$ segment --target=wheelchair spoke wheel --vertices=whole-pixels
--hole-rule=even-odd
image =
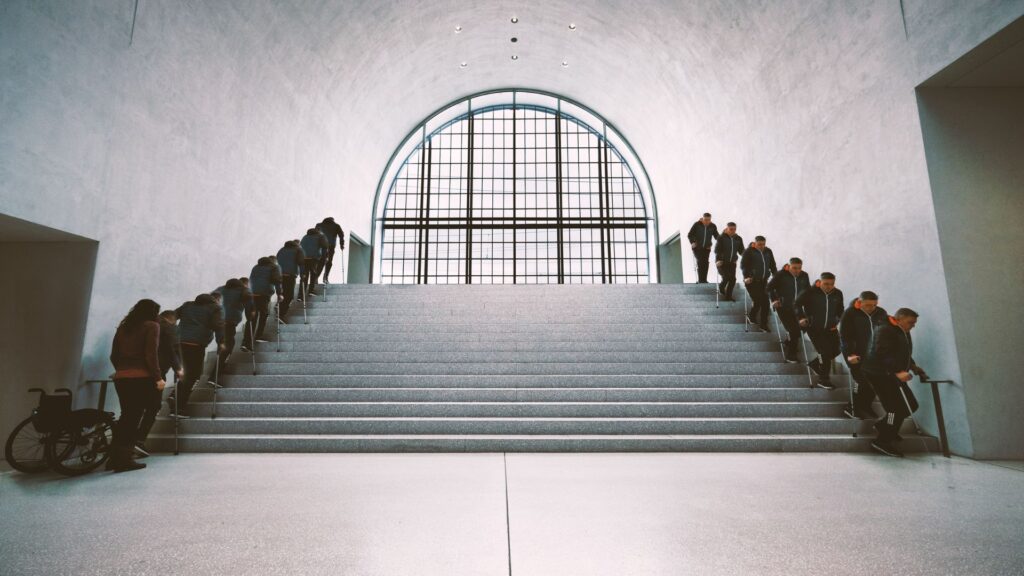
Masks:
[[[53,469],[64,475],[75,476],[87,473],[102,465],[108,459],[112,436],[112,428],[109,422],[102,421],[86,425],[66,427],[55,433],[47,446],[47,458]]]
[[[32,418],[28,418],[19,424],[13,431],[7,440],[5,447],[5,458],[9,465],[16,470],[26,473],[36,473],[46,470],[49,466],[46,456],[46,448],[49,438],[49,434],[37,432],[32,422]]]

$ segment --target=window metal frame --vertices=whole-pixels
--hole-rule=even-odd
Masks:
[[[392,154],[379,180],[373,208],[370,282],[380,283],[382,276],[382,268],[385,225],[393,230],[396,226],[417,232],[416,283],[428,280],[427,267],[419,264],[425,260],[431,229],[465,229],[465,283],[472,283],[472,256],[473,230],[512,228],[507,221],[512,220],[513,278],[517,276],[515,252],[518,235],[515,230],[536,229],[555,230],[557,235],[558,284],[565,278],[563,249],[565,229],[596,228],[600,230],[602,281],[610,281],[605,276],[605,262],[611,268],[611,230],[622,226],[646,229],[647,282],[658,282],[660,278],[657,208],[649,175],[632,146],[611,123],[584,105],[554,93],[523,89],[498,89],[478,93],[458,99],[440,108],[416,125]],[[555,176],[557,209],[555,218],[541,217],[532,222],[526,217],[492,217],[484,219],[473,218],[473,130],[476,116],[497,109],[530,110],[555,114],[556,146]],[[420,194],[416,218],[385,218],[389,198],[395,179],[421,146],[424,151],[418,158],[420,187],[429,186],[434,137],[458,122],[468,123],[466,192],[467,209],[461,223],[443,222],[444,218],[425,219],[430,212],[430,194]],[[577,218],[567,225],[562,222],[562,160],[561,129],[563,120],[568,120],[596,135],[604,156],[597,164],[601,173],[598,177],[600,207],[599,216],[590,220]],[[605,205],[607,167],[612,156],[628,168],[638,189],[644,213],[644,218],[616,218],[610,214],[610,207]],[[517,121],[513,120],[513,171],[518,165],[515,154]],[[511,179],[513,203],[518,179],[514,171]]]

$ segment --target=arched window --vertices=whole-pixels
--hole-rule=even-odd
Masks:
[[[398,284],[453,284],[647,283],[653,279],[652,252],[656,237],[648,204],[653,204],[645,174],[640,180],[614,140],[628,146],[611,126],[585,108],[550,95],[517,91],[478,95],[444,108],[420,125],[394,156],[382,206],[379,191],[375,225],[379,235],[376,282]],[[399,165],[395,160],[404,149],[410,149]]]

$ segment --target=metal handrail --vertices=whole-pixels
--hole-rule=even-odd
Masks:
[[[83,385],[88,385],[98,383],[100,384],[100,391],[97,405],[97,409],[104,412],[107,397],[108,387],[112,380],[110,379],[100,379],[98,380],[86,380]]]
[[[930,384],[939,432],[940,444],[944,457],[949,458],[951,457],[946,430],[938,385],[943,384],[955,385],[954,380],[931,380],[922,376],[920,379],[922,383]]]

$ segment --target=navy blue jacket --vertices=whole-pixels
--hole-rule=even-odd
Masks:
[[[325,235],[328,244],[327,249],[333,249],[340,242],[340,247],[343,251],[345,247],[344,232],[340,225],[335,222],[328,222],[324,221],[316,226]]]
[[[844,301],[842,291],[836,287],[827,295],[817,284],[800,293],[797,298],[795,304],[796,315],[799,320],[808,319],[810,323],[807,330],[832,330],[838,326],[844,310]]]
[[[250,275],[250,289],[252,294],[269,296],[278,293],[282,293],[282,280],[280,271],[278,267],[272,264],[262,265],[258,264],[252,268]]]
[[[797,296],[802,292],[810,287],[810,282],[808,274],[802,271],[798,276],[793,276],[788,269],[787,264],[782,271],[774,275],[768,285],[769,296],[772,301],[780,301],[782,309],[793,310]]]
[[[877,307],[871,316],[862,311],[859,304],[860,299],[856,298],[844,312],[841,319],[839,332],[841,348],[844,358],[853,355],[857,355],[864,359],[869,355],[878,329],[888,323],[888,313],[881,307]]]
[[[906,332],[887,317],[884,325],[880,326],[875,335],[874,345],[868,355],[865,365],[867,371],[878,374],[894,375],[900,372],[914,370],[917,366],[912,357],[913,349],[913,343],[910,333]]]
[[[716,225],[712,223],[705,227],[702,221],[697,221],[691,228],[687,236],[691,244],[696,243],[697,245],[696,249],[711,249],[714,240],[718,240],[720,236]]]
[[[295,246],[284,246],[277,253],[277,260],[283,274],[293,276],[297,276],[303,272],[305,254],[301,247]]]
[[[727,263],[733,263],[737,262],[738,258],[744,251],[744,245],[742,237],[737,234],[731,237],[727,234],[722,234],[719,238],[715,246],[715,262],[719,261]]]
[[[775,259],[771,249],[766,247],[762,252],[752,246],[747,249],[743,253],[740,265],[744,278],[752,278],[757,281],[764,281],[778,272]]]
[[[210,294],[201,294],[195,301],[183,303],[176,311],[178,316],[178,326],[180,341],[184,343],[196,344],[206,347],[214,337],[218,344],[223,343],[224,333],[224,322],[222,309]]]
[[[233,288],[224,287],[219,290],[222,296],[222,306],[224,314],[225,322],[236,325],[242,321],[245,313],[251,312],[252,306],[252,294],[247,288],[243,287]]]
[[[329,248],[326,237],[322,234],[308,234],[303,237],[300,244],[306,258],[311,259],[318,260],[324,255],[325,251]]]

